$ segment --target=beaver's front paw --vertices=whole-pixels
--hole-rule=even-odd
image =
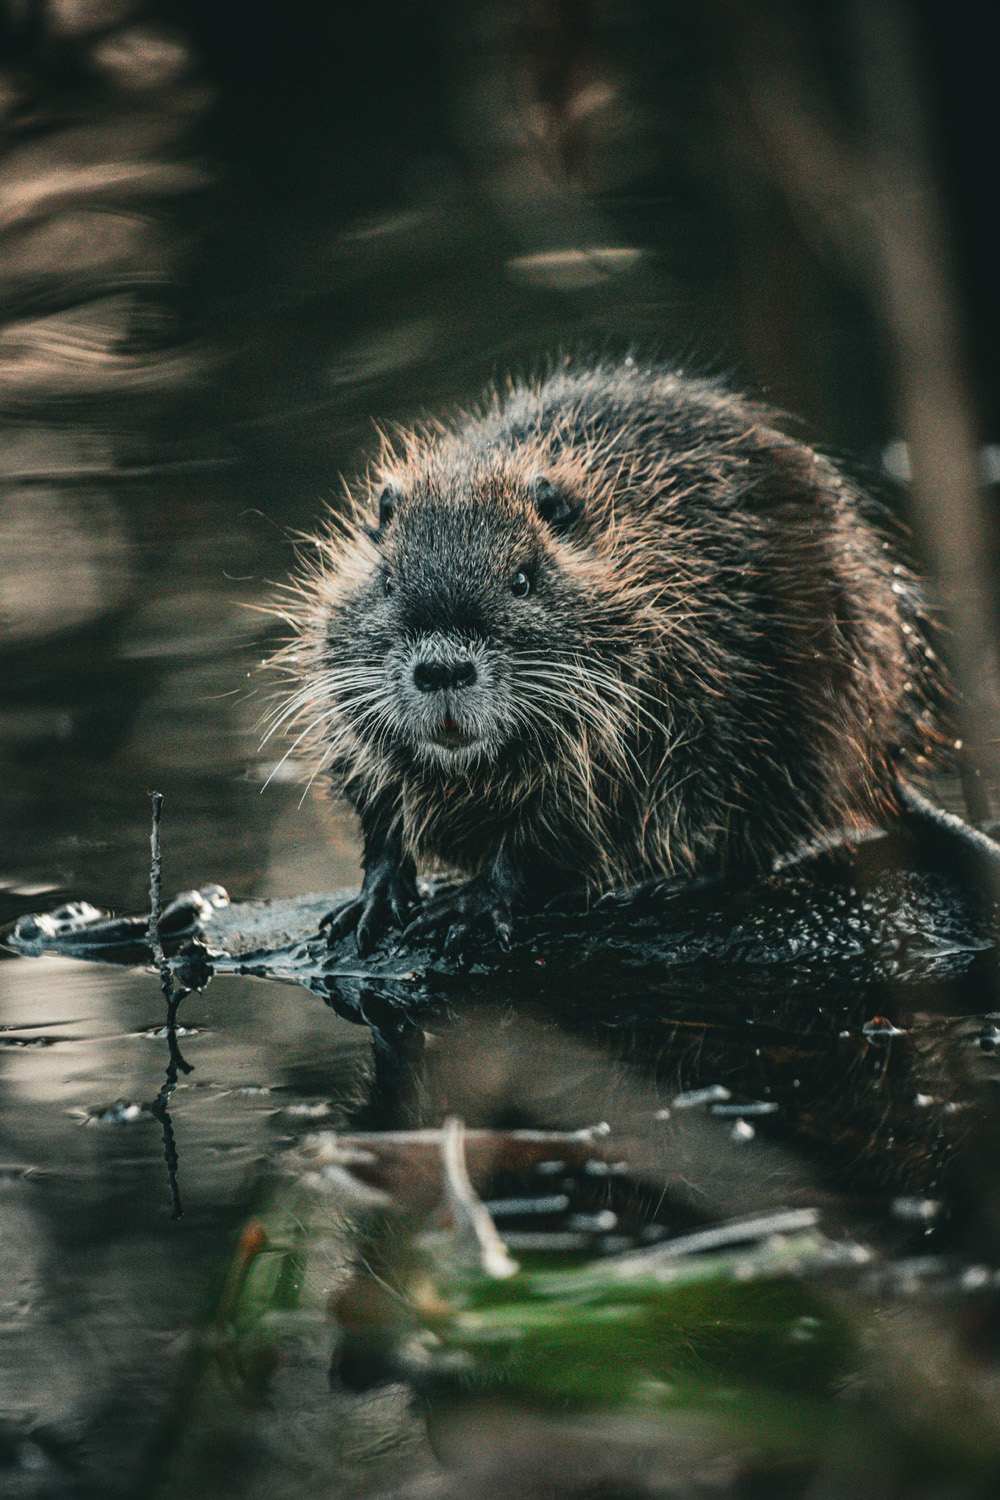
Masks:
[[[367,870],[359,894],[330,911],[320,922],[320,929],[326,929],[328,943],[331,947],[353,930],[359,955],[365,956],[376,946],[390,926],[405,928],[418,901],[414,876],[393,863],[380,862]]]
[[[488,874],[474,878],[461,888],[448,890],[425,902],[419,914],[403,931],[402,944],[426,943],[441,950],[445,958],[454,958],[467,954],[473,945],[497,944],[504,949],[509,947],[512,930],[511,901]]]

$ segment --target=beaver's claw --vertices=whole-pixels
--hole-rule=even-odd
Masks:
[[[326,929],[328,945],[333,946],[353,931],[359,955],[364,956],[372,951],[390,926],[405,928],[418,901],[414,879],[395,865],[379,863],[367,871],[358,895],[335,907],[323,917],[319,925],[321,930]]]
[[[462,887],[446,891],[426,902],[419,913],[403,931],[401,944],[426,943],[440,948],[445,958],[457,958],[468,952],[472,944],[496,944],[505,949],[509,948],[512,931],[512,916],[510,903],[490,880],[477,877]]]

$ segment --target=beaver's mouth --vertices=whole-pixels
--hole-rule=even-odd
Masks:
[[[467,747],[474,743],[477,737],[462,729],[450,713],[446,713],[441,721],[431,732],[429,737],[436,745],[449,749],[458,749]]]

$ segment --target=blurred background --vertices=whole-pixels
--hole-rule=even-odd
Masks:
[[[978,503],[1000,481],[1000,351],[991,210],[996,184],[990,7],[885,1],[499,0],[495,3],[241,6],[180,0],[3,0],[0,19],[0,893],[4,917],[38,905],[45,887],[135,906],[146,888],[146,791],[166,793],[167,883],[219,879],[235,896],[338,884],[356,869],[350,828],[311,797],[301,810],[290,763],[260,791],[284,745],[258,754],[266,623],[254,610],[292,566],[294,532],[308,529],[374,444],[375,427],[473,398],[486,379],[528,369],[551,350],[635,349],[726,376],[789,412],[796,430],[853,464],[916,528],[915,547],[960,612],[954,647],[974,707],[990,707],[992,517]]]
[[[1000,316],[996,291],[996,53],[991,6],[959,0],[389,0],[247,6],[228,0],[0,0],[0,923],[78,897],[119,911],[148,903],[150,790],[164,793],[164,893],[216,880],[234,896],[298,894],[355,882],[359,850],[351,821],[313,789],[303,802],[296,764],[259,729],[273,689],[260,669],[277,633],[261,612],[294,564],[295,542],[366,460],[380,427],[473,399],[486,380],[528,370],[553,350],[639,352],[726,377],[786,411],[793,430],[845,461],[901,517],[938,592],[959,687],[965,802],[978,817],[996,813],[996,492],[1000,479]],[[159,1131],[149,1111],[164,1070],[160,1000],[151,977],[48,959],[5,962],[0,973],[0,1361],[9,1380],[0,1419],[0,1482],[17,1496],[135,1493],[131,1464],[185,1376],[183,1336],[218,1280],[270,1152],[316,1120],[343,1122],[363,1094],[368,1038],[298,991],[238,980],[187,1002],[185,1050],[197,1071],[175,1098],[185,1220],[171,1224]],[[334,1492],[342,1408],[327,1405],[323,1338],[307,1371],[329,1491],[313,1486],[300,1451],[257,1477],[268,1496]],[[296,1435],[279,1405],[271,1437],[292,1451]],[[383,1430],[375,1420],[350,1438],[375,1453]]]

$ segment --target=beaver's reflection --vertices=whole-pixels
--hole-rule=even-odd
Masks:
[[[300,1146],[301,1164],[315,1180],[357,1184],[353,1271],[330,1305],[338,1331],[331,1375],[339,1392],[358,1392],[406,1379],[415,1394],[446,1472],[424,1495],[699,1495],[707,1473],[723,1495],[807,1494],[828,1470],[833,1494],[848,1493],[849,1457],[878,1437],[888,1471],[901,1476],[908,1465],[893,1403],[905,1387],[920,1407],[918,1356],[936,1360],[946,1340],[924,1300],[918,1320],[901,1298],[902,1281],[961,1266],[970,1246],[990,1235],[992,1207],[969,1214],[970,1105],[983,1093],[970,1061],[983,1057],[969,1025],[894,1013],[894,1024],[865,1026],[868,1004],[805,1007],[800,996],[763,1003],[675,995],[672,1013],[658,1019],[479,1001],[419,1043],[411,1029],[390,1062],[396,1004],[373,986],[353,998],[382,1027],[360,1129],[315,1136]],[[522,1276],[479,1294],[461,1249],[464,1235],[443,1144],[457,1117],[467,1122],[462,1145],[469,1184]],[[675,1358],[708,1382],[683,1413],[600,1401],[607,1370]],[[636,1278],[699,1275],[699,1256],[728,1289],[704,1326],[661,1327],[657,1290],[636,1312]],[[787,1424],[780,1438],[748,1395],[773,1383]],[[822,1378],[806,1359],[794,1399],[796,1341],[825,1338]],[[800,1398],[820,1403],[824,1436],[802,1442]],[[858,1431],[839,1394],[844,1382],[869,1391]],[[780,1348],[764,1336],[774,1296],[784,1309]],[[613,1287],[589,1333],[590,1296],[603,1276]],[[705,1392],[721,1382],[729,1404],[723,1421]],[[877,1327],[878,1356],[853,1340]],[[700,1280],[687,1289],[700,1308]],[[745,1336],[753,1354],[733,1352]],[[789,1257],[776,1271],[768,1256]]]

